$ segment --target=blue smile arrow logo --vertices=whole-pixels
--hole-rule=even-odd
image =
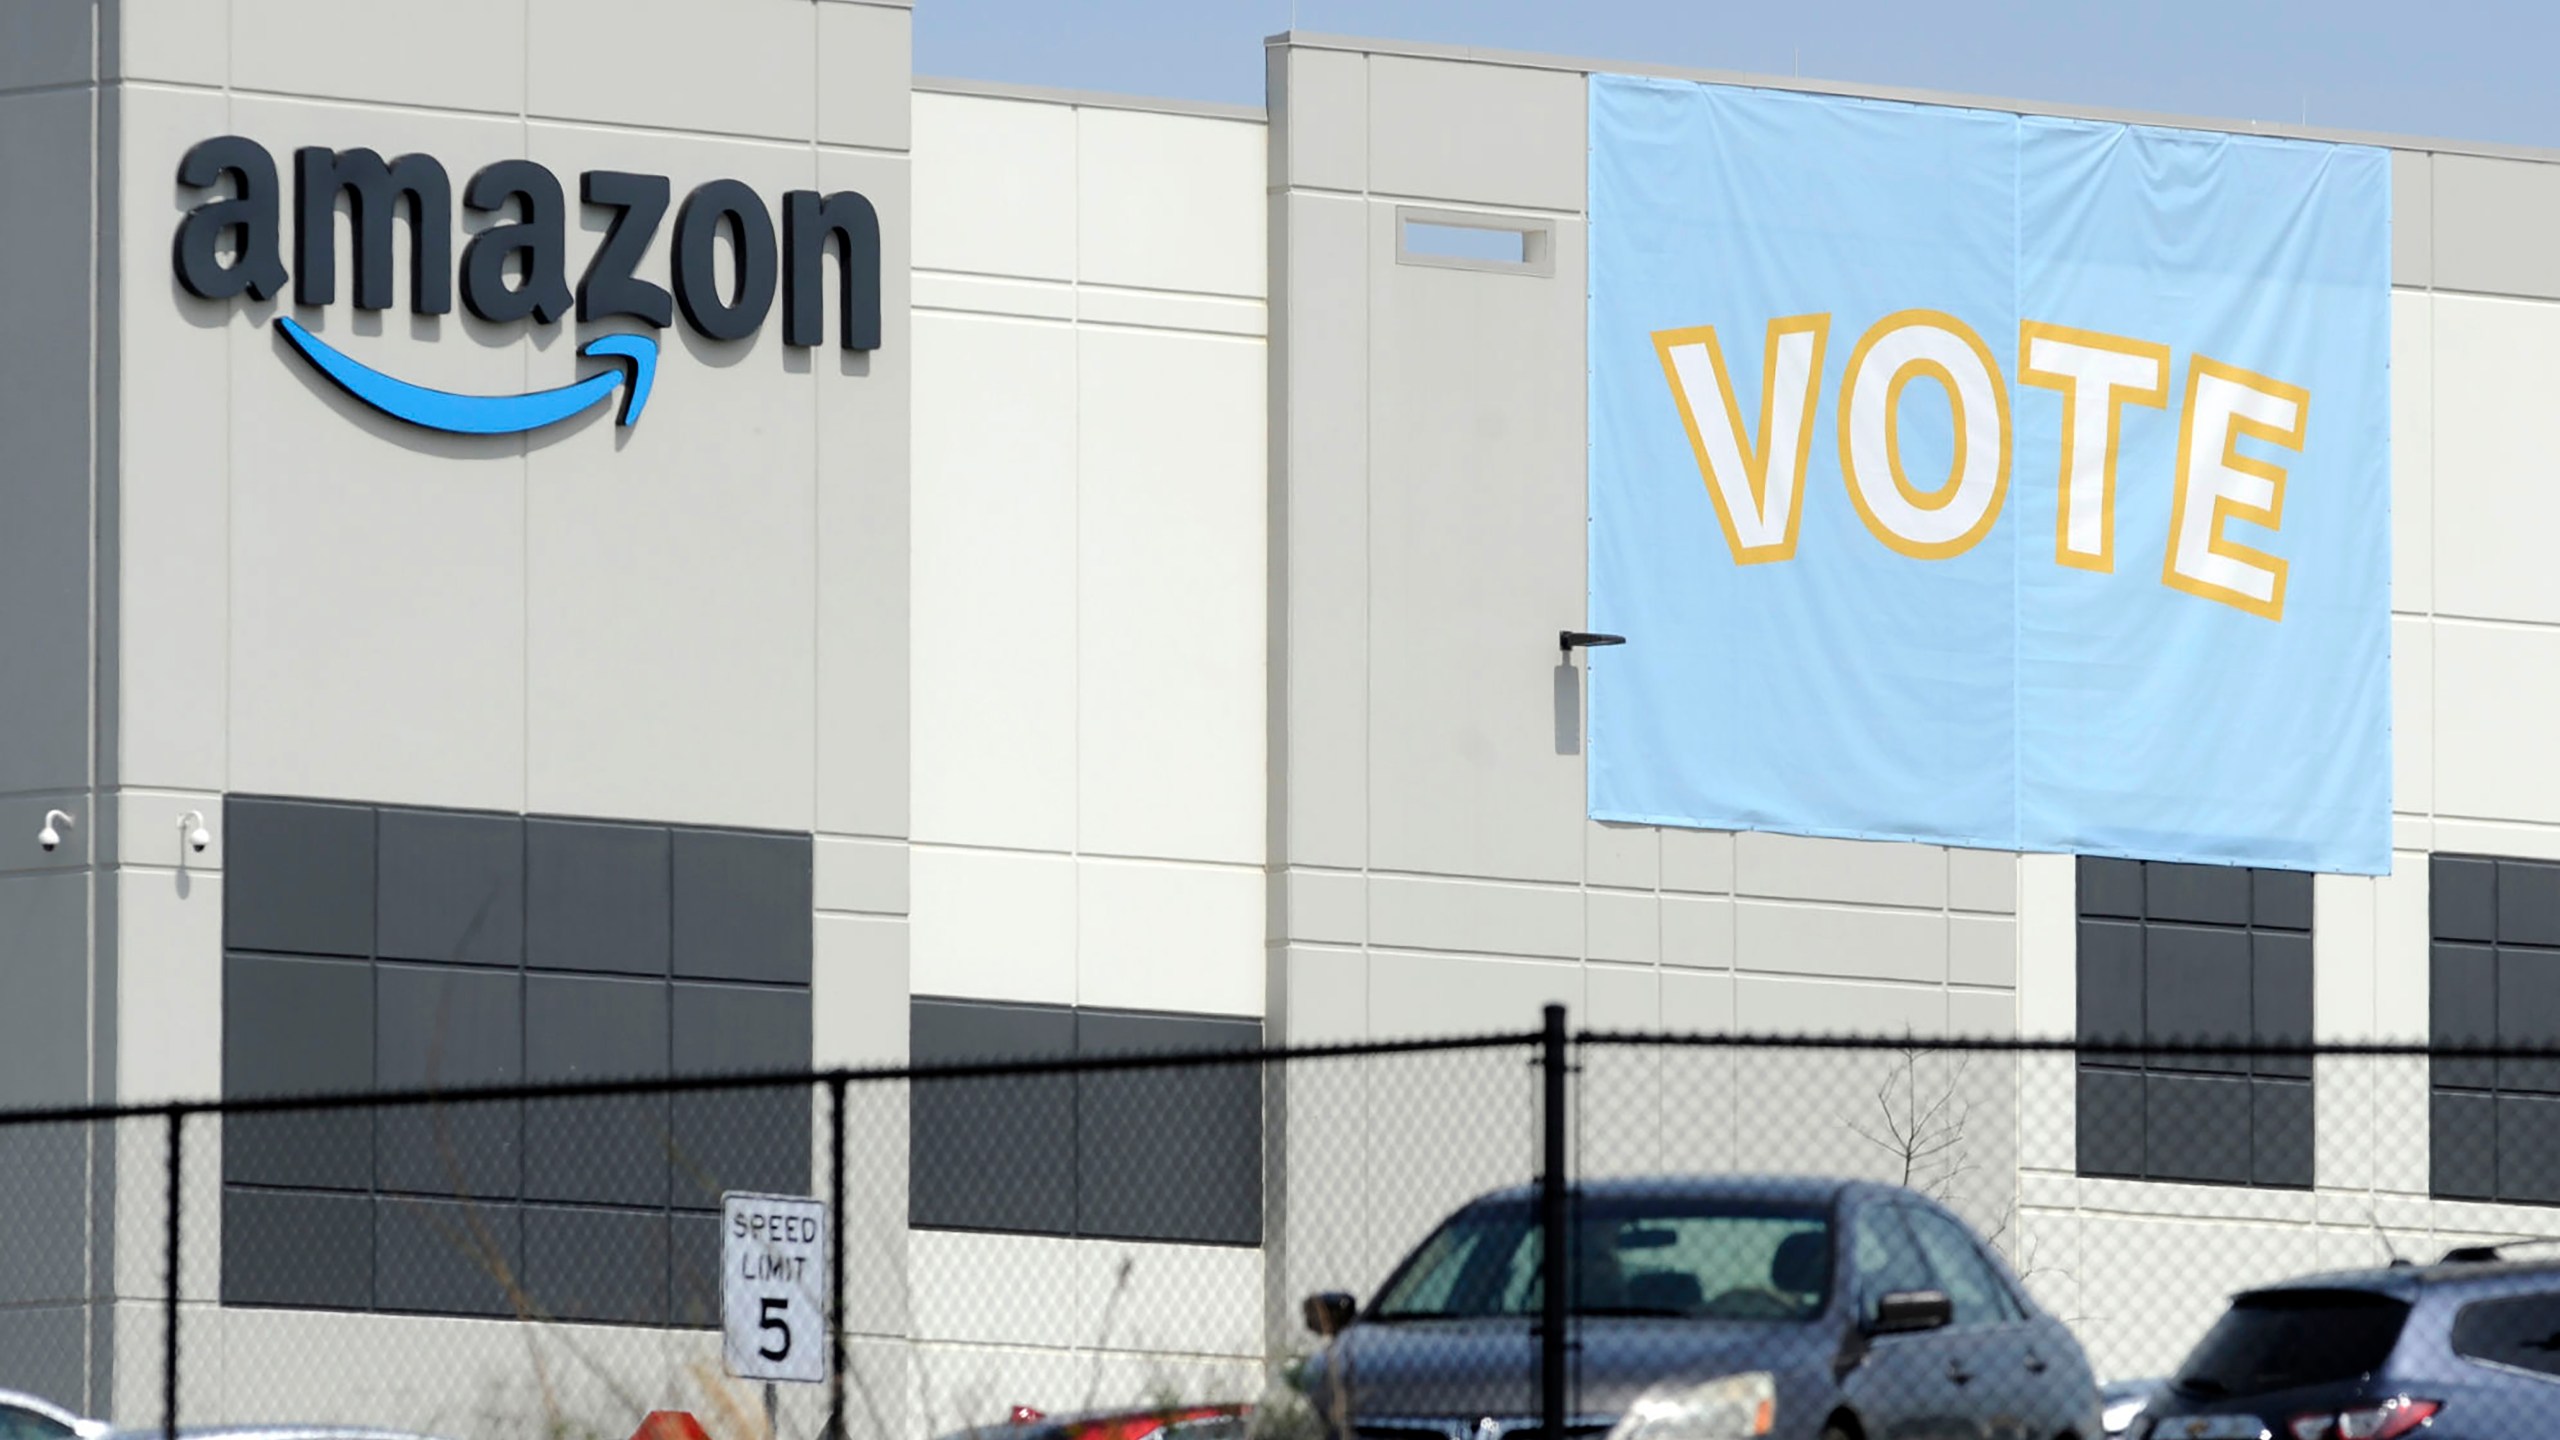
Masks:
[[[409,424],[450,433],[490,435],[528,432],[565,420],[607,399],[618,384],[625,388],[617,423],[625,428],[636,425],[650,395],[658,353],[657,341],[642,335],[608,335],[589,342],[578,353],[619,363],[567,386],[515,395],[481,396],[430,389],[384,374],[336,350],[292,318],[279,315],[275,322],[295,349],[315,368],[357,400]]]

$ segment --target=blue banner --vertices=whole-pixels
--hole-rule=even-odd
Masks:
[[[1590,812],[1596,819],[2363,873],[2389,871],[2389,162],[2369,148],[1597,75],[1590,81],[1590,624],[1629,640],[1591,663]]]

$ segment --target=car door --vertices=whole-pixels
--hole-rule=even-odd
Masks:
[[[1988,1435],[1969,1414],[1953,1373],[1962,1368],[1960,1346],[1950,1344],[1948,1330],[1865,1335],[1861,1361],[1842,1378],[1842,1392],[1874,1440],[1988,1440]],[[1872,1323],[1883,1295],[1939,1288],[1899,1206],[1871,1202],[1850,1217],[1849,1301],[1862,1328]]]
[[[1906,1219],[1938,1285],[1950,1298],[1954,1318],[1943,1334],[1949,1346],[1950,1375],[1963,1393],[1960,1405],[1991,1440],[2045,1440],[2052,1411],[2045,1376],[2051,1372],[2052,1358],[2035,1350],[2030,1322],[1966,1228],[1940,1211],[1905,1205]]]

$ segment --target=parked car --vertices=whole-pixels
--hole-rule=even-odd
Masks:
[[[1752,1436],[1955,1440],[2100,1435],[2098,1389],[2071,1332],[2035,1304],[1996,1255],[1943,1206],[1907,1188],[1833,1179],[1717,1177],[1612,1180],[1578,1187],[1569,1224],[1570,1436],[1538,1440],[1702,1440]],[[1533,1188],[1484,1195],[1447,1219],[1400,1264],[1365,1308],[1341,1292],[1308,1299],[1307,1323],[1328,1340],[1304,1370],[1309,1398],[1331,1440],[1493,1440],[1542,1426],[1537,1386],[1542,1243]]]
[[[1140,1407],[1051,1415],[1028,1406],[1015,1406],[1006,1422],[969,1428],[946,1436],[943,1440],[1245,1440],[1252,1407],[1239,1403]]]
[[[0,1390],[0,1440],[97,1440],[111,1428],[105,1422],[82,1417],[31,1394],[9,1390]]]
[[[2166,1385],[2166,1381],[2158,1378],[2121,1379],[2102,1385],[2100,1389],[2103,1433],[2110,1440],[2127,1434],[2144,1413],[2149,1403]]]
[[[2236,1295],[2131,1433],[2140,1440],[2210,1440],[2267,1435],[2283,1440],[2393,1440],[2423,1432],[2433,1440],[2520,1440],[2552,1436],[2560,1409],[2560,1263],[2519,1261],[2488,1247],[2457,1249],[2435,1264],[2315,1275]]]

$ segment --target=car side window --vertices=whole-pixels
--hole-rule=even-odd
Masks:
[[[2452,1345],[2462,1358],[2560,1378],[2560,1292],[2477,1301],[2460,1307],[2453,1322]]]
[[[0,1406],[0,1440],[58,1440],[73,1433],[70,1428],[43,1415],[10,1406]]]
[[[1861,1209],[1854,1224],[1852,1254],[1856,1302],[1862,1318],[1872,1320],[1882,1295],[1933,1288],[1928,1266],[1907,1229],[1898,1207],[1878,1204]]]
[[[1999,1324],[2016,1317],[2004,1287],[1964,1228],[1936,1211],[1905,1207],[1906,1217],[1938,1283],[1950,1297],[1955,1325]]]

